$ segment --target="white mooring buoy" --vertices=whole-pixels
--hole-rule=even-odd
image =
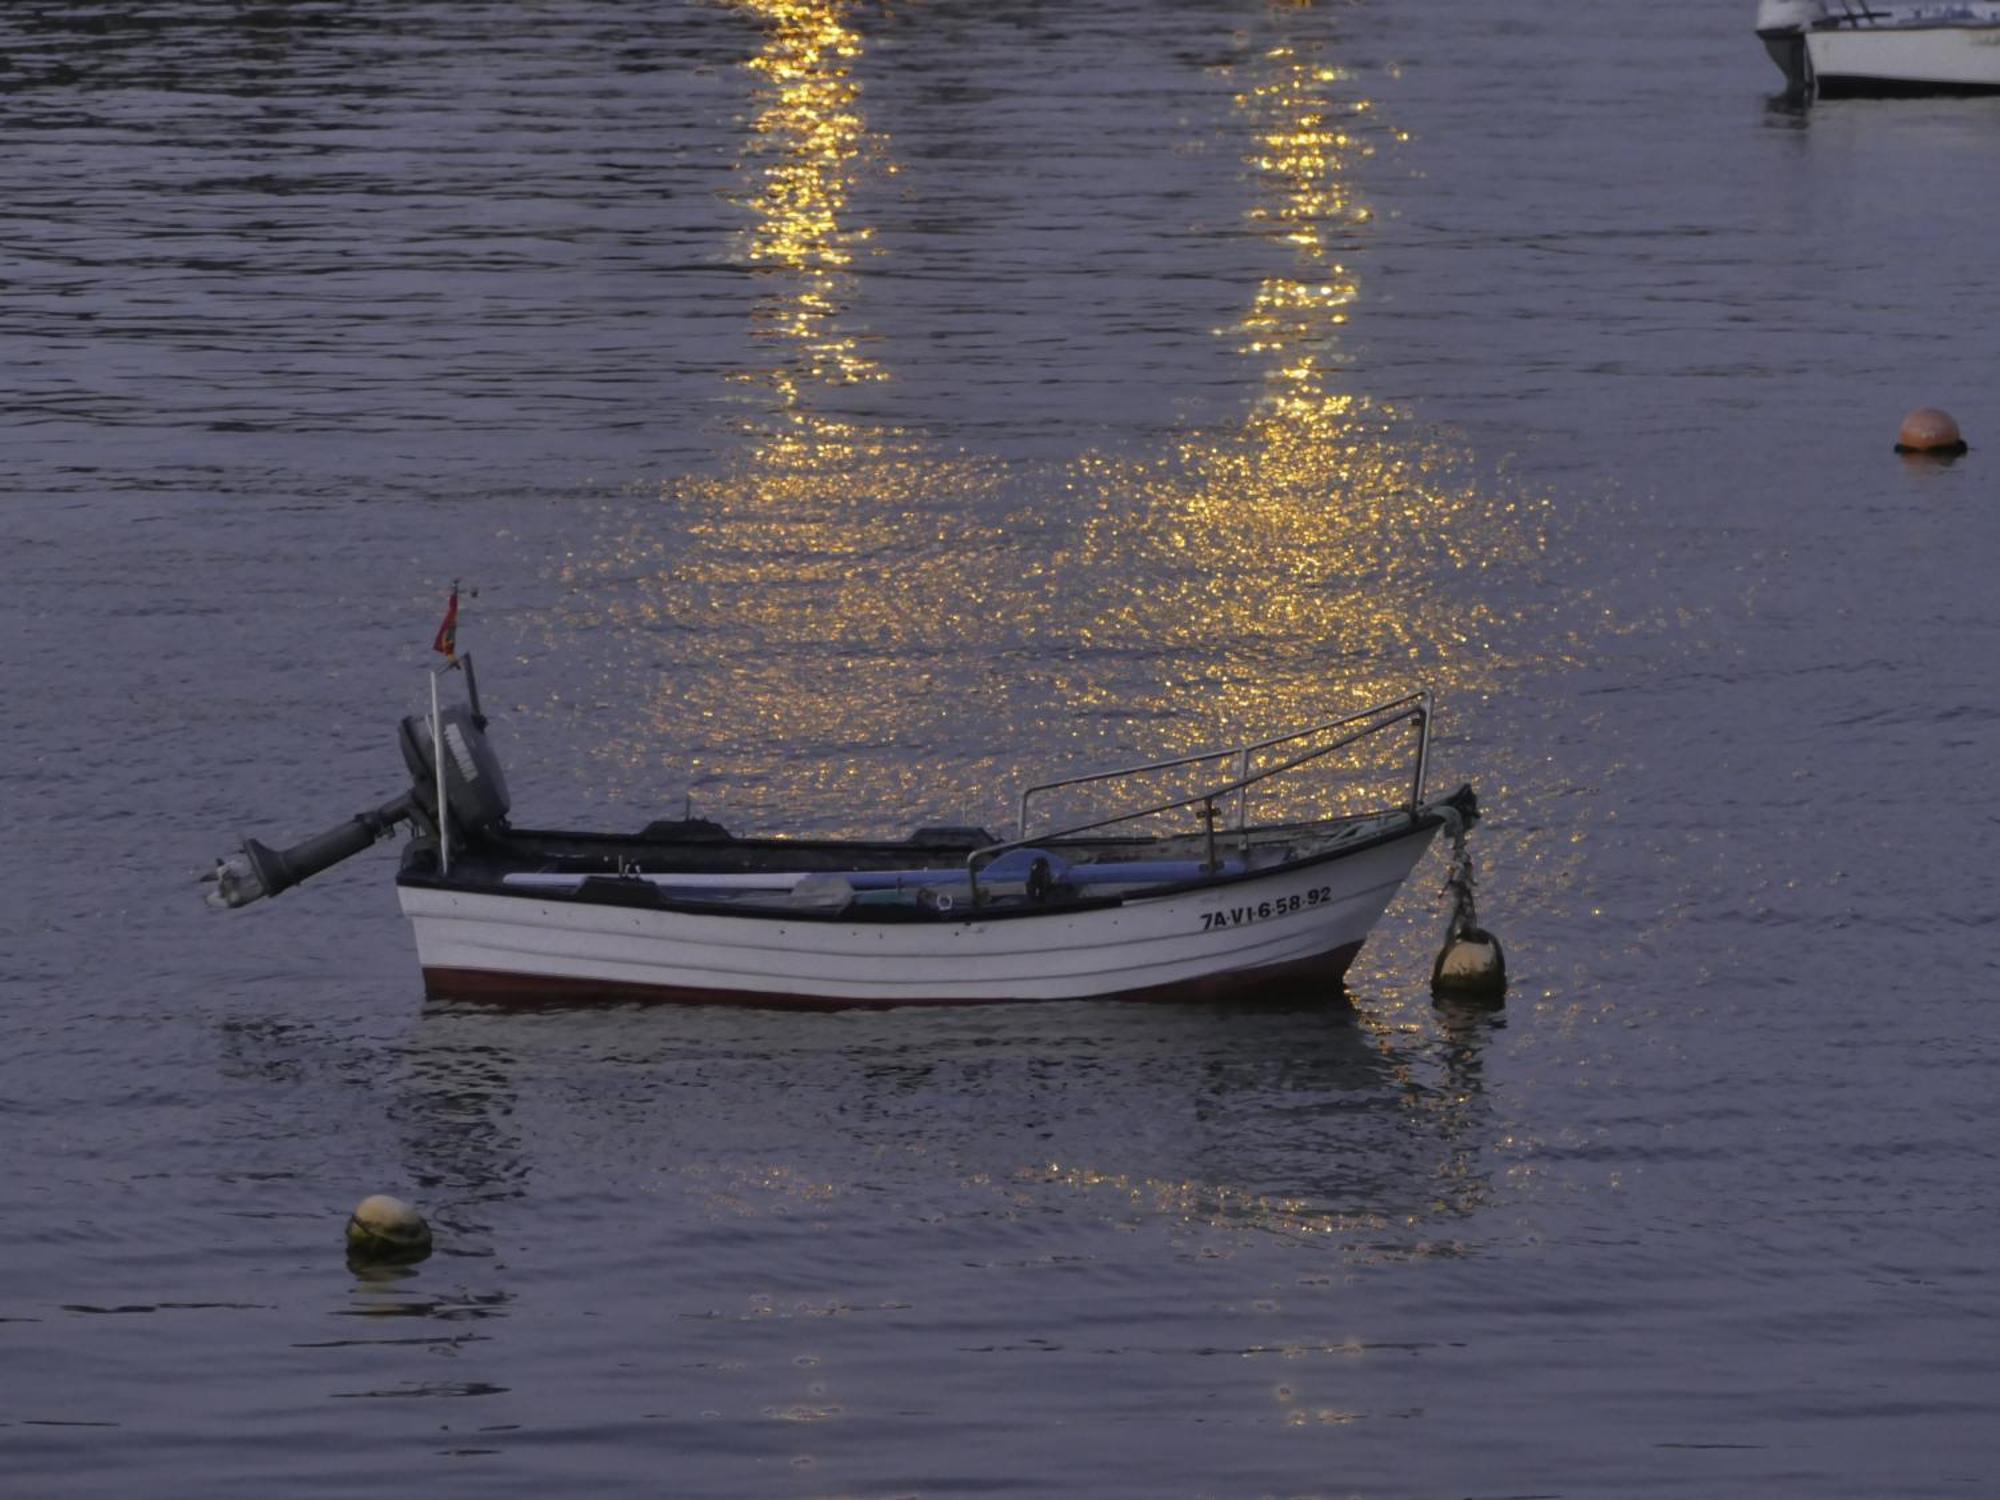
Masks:
[[[390,1195],[379,1194],[366,1197],[352,1212],[346,1226],[347,1252],[352,1259],[374,1262],[415,1262],[429,1255],[432,1248],[431,1230],[414,1205]]]

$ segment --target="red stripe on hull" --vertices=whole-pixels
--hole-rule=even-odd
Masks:
[[[700,988],[456,968],[424,968],[426,998],[518,1006],[629,1002],[728,1005],[762,1008],[829,1010],[934,1005],[965,1006],[995,1004],[1055,1003],[1041,997],[1010,997],[986,999],[914,998],[868,1000],[737,990]],[[1274,991],[1310,987],[1337,988],[1362,945],[1359,941],[1313,957],[1170,983],[1065,999],[1210,1003],[1275,998]]]

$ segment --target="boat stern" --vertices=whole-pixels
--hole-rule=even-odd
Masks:
[[[1800,96],[1809,92],[1811,81],[1810,61],[1806,43],[1806,33],[1819,11],[1815,0],[1758,0],[1755,29],[1769,56],[1785,76],[1788,94]]]

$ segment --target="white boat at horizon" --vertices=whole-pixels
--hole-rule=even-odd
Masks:
[[[824,1007],[1090,999],[1225,999],[1339,984],[1383,912],[1442,828],[1464,866],[1463,835],[1480,814],[1470,786],[1433,801],[1424,794],[1432,706],[1420,692],[1281,735],[1141,765],[1041,783],[1022,792],[1016,837],[1000,840],[981,829],[933,826],[899,840],[738,837],[703,819],[657,820],[635,834],[513,828],[500,763],[486,734],[467,657],[468,704],[403,719],[399,738],[413,786],[399,797],[285,851],[245,838],[240,853],[216,866],[211,904],[229,908],[277,894],[408,824],[412,831],[396,880],[429,998],[517,1002],[633,999]],[[1252,822],[1251,801],[1337,764],[1328,758],[1401,731],[1410,737],[1403,798],[1368,810]],[[1030,834],[1033,798],[1057,791],[1129,787],[1168,771],[1214,778],[1193,793]],[[1196,831],[1139,835],[1122,826],[1182,814],[1196,819]]]
[[[1756,32],[1786,79],[1789,93],[1799,98],[2000,91],[2000,0],[1760,0],[1756,15]]]

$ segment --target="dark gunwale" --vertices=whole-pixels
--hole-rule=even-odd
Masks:
[[[1367,838],[1257,870],[1221,873],[1149,888],[1143,896],[1081,897],[1043,904],[963,906],[940,912],[918,907],[866,906],[830,912],[677,899],[653,885],[608,875],[589,880],[575,892],[505,886],[499,880],[447,877],[409,868],[412,854],[428,855],[413,845],[396,880],[397,887],[497,897],[547,904],[657,911],[674,914],[737,918],[757,922],[801,922],[876,925],[915,923],[939,924],[1040,919],[1118,908],[1130,900],[1227,890],[1351,858],[1379,847],[1434,831],[1445,821],[1439,812],[1426,808]],[[708,845],[753,855],[866,853],[875,857],[912,851],[905,842],[765,839],[733,839]],[[504,864],[505,841],[564,840],[601,847],[608,856],[622,849],[660,850],[664,843],[636,835],[526,829],[513,831],[477,857],[483,867]],[[1166,840],[1091,841],[1126,848]],[[1089,847],[1089,841],[1051,841],[1050,849]],[[962,865],[939,866],[940,877],[956,874]]]

